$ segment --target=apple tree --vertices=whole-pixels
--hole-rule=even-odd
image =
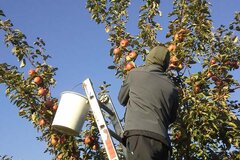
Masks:
[[[239,50],[240,45],[238,37],[240,29],[240,14],[238,11],[233,17],[233,22],[226,26],[222,25],[214,29],[213,23],[210,12],[210,2],[206,0],[173,0],[173,8],[169,15],[168,33],[165,36],[167,41],[159,41],[158,36],[162,29],[161,25],[157,20],[161,14],[159,1],[149,0],[145,0],[139,8],[139,19],[136,25],[139,32],[137,35],[133,35],[127,31],[127,23],[129,19],[128,10],[132,1],[110,0],[112,1],[100,0],[88,0],[86,6],[95,21],[99,24],[104,24],[106,32],[110,35],[108,39],[111,45],[110,54],[113,58],[113,64],[108,68],[116,70],[116,77],[123,80],[128,71],[142,63],[152,47],[158,45],[165,45],[171,52],[171,63],[169,67],[168,74],[175,83],[179,90],[180,98],[180,107],[178,111],[178,119],[171,127],[170,132],[173,149],[173,159],[240,159],[240,140],[239,101],[235,98],[240,88],[238,72],[239,73],[240,54]]]
[[[99,138],[99,134],[91,112],[87,117],[88,122],[85,131],[79,136],[69,136],[52,129],[51,125],[58,106],[58,99],[52,96],[51,93],[57,81],[53,78],[56,74],[57,68],[50,65],[47,62],[50,57],[46,52],[44,47],[45,43],[42,39],[38,37],[32,46],[26,41],[26,37],[19,29],[15,29],[11,21],[5,18],[5,16],[2,10],[0,10],[0,31],[3,32],[3,37],[6,47],[11,48],[11,52],[19,64],[15,65],[0,62],[0,83],[6,86],[5,93],[12,103],[18,107],[20,116],[30,121],[35,129],[43,134],[36,139],[46,142],[48,146],[45,151],[53,155],[53,159],[61,160],[62,159],[72,160],[81,159],[89,159],[93,158],[98,159],[103,159],[106,155],[104,150],[101,146],[101,142]],[[101,88],[101,92],[98,94],[103,94],[108,91],[105,91],[108,84],[104,84]],[[7,156],[3,156],[2,159],[7,159]]]

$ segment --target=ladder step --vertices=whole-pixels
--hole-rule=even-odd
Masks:
[[[121,143],[122,143],[122,138],[112,130],[110,129],[109,128],[109,132],[111,136]]]
[[[111,116],[115,116],[115,113],[109,108],[104,104],[102,102],[98,101],[101,108],[105,111]]]

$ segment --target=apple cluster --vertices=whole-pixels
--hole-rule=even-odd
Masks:
[[[119,63],[123,63],[123,69],[125,72],[126,73],[136,67],[135,63],[134,62],[138,55],[136,51],[132,50],[130,52],[126,49],[127,45],[128,47],[129,41],[128,39],[122,39],[120,42],[119,47],[118,45],[115,49],[114,47],[113,53],[115,57],[115,59],[119,59],[124,60]],[[123,54],[125,53],[127,52],[127,54]]]

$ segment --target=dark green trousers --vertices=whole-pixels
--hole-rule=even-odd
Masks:
[[[159,141],[156,140],[151,138],[139,135],[138,135],[131,136],[126,139],[126,143],[127,155],[126,154],[127,160],[166,160],[170,159],[169,148],[164,144]]]

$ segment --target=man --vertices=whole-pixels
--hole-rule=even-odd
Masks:
[[[169,153],[171,148],[168,132],[168,126],[175,121],[178,105],[178,96],[177,89],[164,72],[165,72],[169,65],[170,55],[168,49],[162,46],[158,46],[153,48],[147,56],[145,65],[134,69],[129,72],[120,90],[118,98],[121,105],[126,106],[124,133],[124,143],[126,144],[127,152],[127,160],[166,160],[170,157]]]

